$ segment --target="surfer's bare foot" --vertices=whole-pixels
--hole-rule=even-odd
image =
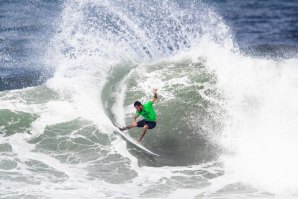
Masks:
[[[124,127],[118,127],[119,130],[122,131],[126,130],[128,128]]]
[[[136,140],[137,144],[140,144],[141,141],[140,140]]]

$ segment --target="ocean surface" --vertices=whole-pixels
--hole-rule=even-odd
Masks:
[[[143,198],[166,198],[170,199],[191,198],[298,198],[298,1],[292,0],[213,0],[169,0],[165,1],[155,0],[0,0],[0,198],[46,198],[111,198],[120,199]],[[129,124],[134,114],[133,102],[137,100],[145,102],[152,97],[151,88],[158,88],[159,99],[154,106],[157,113],[157,127],[148,132],[142,141],[142,145],[161,156],[153,157],[127,143],[115,133],[114,123],[122,125]],[[133,129],[128,132],[132,138],[137,139],[141,129]]]

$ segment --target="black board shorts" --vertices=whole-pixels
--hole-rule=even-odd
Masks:
[[[150,129],[151,129],[155,128],[156,124],[156,122],[154,121],[147,121],[144,119],[137,122],[137,127],[143,127],[147,124],[149,128]]]

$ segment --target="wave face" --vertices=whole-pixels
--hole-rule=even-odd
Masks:
[[[0,130],[2,134],[0,148],[0,168],[1,196],[15,198],[25,197],[32,198],[125,198],[207,198],[297,197],[298,160],[296,156],[298,136],[296,136],[298,102],[297,87],[298,83],[297,58],[283,56],[277,59],[257,57],[247,54],[242,54],[234,40],[229,28],[213,8],[201,2],[186,3],[167,1],[133,1],[112,0],[106,1],[77,0],[64,2],[57,23],[57,27],[46,49],[44,63],[55,67],[55,74],[43,85],[17,90],[0,92]],[[161,157],[150,157],[128,144],[114,133],[113,122],[125,125],[130,122],[134,109],[132,105],[135,100],[146,101],[150,99],[154,87],[159,89],[159,99],[155,106],[158,117],[157,127],[147,133],[142,143]],[[140,129],[132,129],[129,134],[135,139],[140,135]]]

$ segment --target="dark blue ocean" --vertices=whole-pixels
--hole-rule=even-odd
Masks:
[[[55,31],[55,21],[59,19],[59,9],[61,12],[61,2],[55,1],[1,1],[0,4],[0,57],[1,65],[0,69],[1,73],[0,86],[2,90],[21,88],[29,86],[37,85],[44,82],[48,78],[51,73],[50,66],[44,63],[44,55],[47,45]]]

